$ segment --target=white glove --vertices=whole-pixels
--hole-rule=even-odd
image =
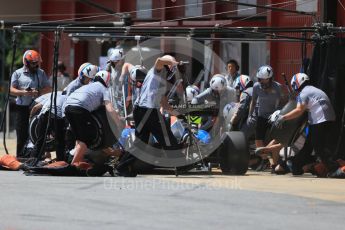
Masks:
[[[198,104],[198,102],[197,98],[193,98],[191,102],[192,105],[194,105]]]
[[[274,123],[276,120],[278,115],[280,115],[280,110],[276,110],[275,112],[270,115],[268,119],[270,120],[268,122],[272,124],[274,124]]]
[[[273,125],[278,128],[281,129],[284,122],[283,116],[282,115],[278,115],[276,118],[276,119]]]

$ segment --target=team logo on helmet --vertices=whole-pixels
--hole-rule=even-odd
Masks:
[[[238,104],[231,102],[233,103],[226,104],[224,107],[223,112],[223,116],[226,121],[229,121],[232,117],[236,111],[238,107]]]
[[[81,65],[78,71],[78,75],[80,79],[83,79],[85,77],[92,79],[94,78],[95,74],[99,71],[99,67],[90,63],[85,63]]]
[[[251,82],[252,82],[249,76],[245,75],[240,75],[238,82],[236,86],[236,88],[240,90],[241,91],[245,90],[249,84]]]
[[[90,74],[91,70],[91,68],[89,67],[85,69],[87,70],[86,71],[88,75]]]
[[[23,58],[23,63],[24,65],[28,65],[30,61],[31,62],[42,62],[41,56],[40,55],[37,51],[33,50],[28,50],[24,53]]]
[[[116,62],[122,60],[124,57],[124,53],[122,49],[116,48],[115,49],[111,49],[109,53],[109,60],[113,62]]]
[[[266,69],[268,75],[272,74],[271,73],[271,69],[269,68]]]
[[[210,82],[210,87],[214,90],[223,90],[226,86],[226,81],[224,76],[220,74],[217,74],[213,76]]]
[[[266,66],[262,66],[258,69],[256,77],[260,79],[268,79],[272,77],[273,77],[273,70],[271,66],[265,65]]]
[[[292,88],[296,91],[302,86],[305,82],[310,80],[308,75],[307,75],[304,73],[299,73],[295,74],[292,78],[291,83]]]
[[[186,87],[186,89],[187,101],[191,101],[193,98],[199,94],[199,88],[197,86],[193,85],[190,85]]]

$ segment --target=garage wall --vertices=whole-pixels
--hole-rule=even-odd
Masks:
[[[3,0],[1,1],[0,2],[0,19],[2,20],[19,21],[39,21],[40,19],[41,8],[40,7],[40,1],[38,0],[11,0],[9,1]],[[24,10],[21,9],[26,9]]]
[[[293,74],[300,71],[302,64],[302,49],[301,51],[302,43],[300,42],[269,42],[270,56],[270,62],[275,72],[275,79],[283,83],[283,79],[281,79],[281,73],[285,73],[289,80]],[[268,15],[268,26],[277,27],[296,27],[311,26],[314,22],[312,16],[306,16],[292,13],[282,12],[274,11],[276,12],[271,11]],[[306,9],[306,7],[302,7],[302,4],[307,3],[315,11],[315,2],[307,1],[298,1],[298,4],[294,3],[284,8],[292,10],[299,10]],[[313,46],[310,42],[307,45],[307,57],[311,57]],[[282,35],[294,37],[300,37],[303,35],[300,33],[287,33]],[[319,10],[319,1],[317,1],[317,15],[320,15]],[[278,3],[280,0],[272,0],[271,3]],[[309,37],[313,34],[307,34],[307,37]]]

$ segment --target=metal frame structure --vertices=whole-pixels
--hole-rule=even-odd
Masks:
[[[16,48],[16,34],[22,32],[55,32],[54,53],[53,80],[53,88],[55,92],[54,97],[56,101],[56,90],[57,72],[58,49],[60,41],[60,37],[61,33],[68,33],[71,38],[75,37],[80,38],[90,38],[125,39],[136,39],[141,36],[139,40],[160,37],[162,34],[170,36],[179,34],[180,38],[192,38],[198,40],[241,40],[248,39],[245,41],[271,41],[300,42],[304,43],[309,42],[323,41],[328,39],[336,33],[344,32],[345,28],[339,27],[335,27],[331,24],[323,23],[315,24],[311,27],[288,27],[284,28],[270,27],[224,27],[218,24],[213,27],[196,27],[192,28],[180,27],[152,27],[130,26],[131,22],[129,15],[117,13],[89,0],[80,1],[114,15],[119,16],[123,20],[116,22],[41,22],[37,25],[18,23],[7,23],[0,20],[0,30],[8,29],[12,27],[13,35],[13,55],[10,73],[13,74],[14,63],[14,59]],[[314,16],[316,14],[301,11],[297,11],[268,6],[240,3],[238,1],[224,0],[219,0],[216,2],[221,2],[278,11]],[[301,37],[295,37],[283,35],[278,35],[281,33],[301,33]],[[5,115],[4,115],[0,126],[4,128],[4,144],[7,155],[8,154],[5,141],[5,137],[6,127],[3,126]],[[224,38],[216,37],[223,34],[229,34],[233,37]],[[9,98],[9,86],[8,93],[5,105],[5,114]],[[307,38],[306,33],[315,33],[311,38]],[[252,35],[246,37],[243,35]]]
[[[332,37],[334,33],[344,32],[345,28],[341,27],[335,27],[331,24],[325,23],[316,24],[312,27],[289,27],[285,28],[265,27],[222,27],[218,26],[212,27],[188,28],[162,27],[142,27],[130,26],[124,27],[119,24],[109,23],[85,23],[81,27],[79,22],[77,23],[71,23],[63,25],[56,25],[56,23],[45,25],[19,25],[13,26],[13,53],[15,56],[16,44],[16,37],[19,32],[55,32],[53,79],[53,87],[57,80],[57,62],[59,54],[58,51],[61,33],[69,33],[69,37],[90,38],[125,39],[134,39],[136,40],[156,38],[163,39],[167,37],[160,37],[162,34],[167,35],[181,35],[177,38],[192,38],[198,40],[235,40],[260,41],[309,42],[314,42]],[[8,93],[5,105],[3,118],[0,126],[4,128],[4,146],[7,154],[8,153],[5,141],[6,126],[3,126],[9,97],[9,86]],[[235,37],[231,38],[207,37],[211,35],[229,34],[229,32]],[[302,37],[295,37],[278,35],[277,33],[292,33],[301,33]],[[14,56],[13,56],[10,73],[13,74],[14,62]],[[306,33],[315,33],[311,38],[306,38]],[[245,34],[256,35],[249,38],[244,38]],[[55,90],[54,101],[56,100],[56,89],[52,88]],[[2,21],[2,28],[6,27]]]

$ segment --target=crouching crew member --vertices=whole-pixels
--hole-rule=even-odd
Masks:
[[[298,73],[292,77],[291,83],[292,89],[298,93],[297,100],[297,107],[290,112],[284,115],[278,115],[274,123],[275,126],[280,127],[284,121],[293,119],[302,115],[306,110],[308,113],[309,133],[312,146],[315,152],[316,156],[320,158],[322,163],[327,167],[328,171],[333,171],[337,169],[337,165],[332,160],[332,155],[329,146],[329,135],[334,130],[332,130],[336,116],[333,108],[327,95],[321,90],[313,86],[309,85],[309,76],[303,73]]]
[[[17,157],[22,157],[22,152],[28,138],[30,108],[35,98],[51,91],[51,84],[47,76],[43,70],[39,68],[39,64],[42,62],[40,54],[34,50],[27,50],[23,56],[23,67],[15,71],[12,75],[11,79],[10,94],[16,97],[16,108],[17,112],[16,123],[17,145],[16,153]]]
[[[171,71],[176,71],[176,67],[179,63],[175,59],[175,58],[169,55],[165,55],[157,59],[153,67],[149,70],[141,87],[139,95],[135,103],[133,114],[133,116],[135,123],[135,136],[145,143],[149,143],[150,133],[154,136],[158,142],[163,147],[172,147],[177,146],[177,141],[172,132],[169,124],[165,123],[163,115],[159,111],[161,107],[173,115],[175,114],[168,102],[166,95],[167,91],[167,76],[171,75]]]
[[[231,102],[236,102],[236,93],[234,88],[227,86],[227,82],[224,76],[220,74],[216,74],[211,78],[210,83],[210,87],[192,99],[191,104],[201,104],[205,102],[206,100],[209,102],[214,102],[218,105],[220,110],[222,111],[225,105]]]
[[[56,114],[55,111],[54,99],[52,104],[51,101],[51,93],[41,96],[45,98],[35,105],[32,110],[32,114],[34,114],[38,107],[43,107],[38,115],[37,132],[38,137],[34,149],[34,157],[41,159],[40,153],[44,150],[42,149],[44,142],[49,116],[50,107],[51,105],[51,119],[49,122],[49,126],[55,130],[56,152],[56,157],[59,162],[65,160],[65,122],[63,118],[62,109],[64,103],[67,96],[63,95],[61,91],[58,91],[56,97],[57,95],[56,104]],[[54,125],[56,120],[56,126]]]
[[[96,137],[98,133],[97,128],[93,125],[94,121],[91,115],[92,112],[104,105],[109,116],[119,129],[122,130],[122,124],[118,115],[115,111],[111,103],[110,96],[108,89],[110,81],[110,73],[106,71],[101,71],[96,74],[93,82],[78,89],[71,94],[67,99],[65,105],[65,115],[71,126],[73,132],[76,138],[75,154],[71,164],[77,164],[83,161],[87,147]]]
[[[234,102],[236,102],[236,93],[235,89],[229,86],[227,86],[227,82],[224,76],[220,74],[216,74],[211,78],[210,83],[210,87],[192,99],[191,103],[192,105],[203,104],[206,102],[204,101],[210,102],[214,102],[216,103],[216,107],[219,108],[219,111],[223,111],[224,107],[229,103]],[[218,131],[222,131],[219,129],[224,125],[224,121],[223,120],[219,121],[217,120],[213,122],[213,127],[216,127],[212,129],[217,133],[212,133],[217,136]]]
[[[248,75],[240,75],[236,88],[240,93],[240,98],[238,110],[235,112],[230,121],[231,125],[236,127],[234,128],[241,131],[242,131],[249,140],[250,136],[254,135],[255,131],[255,121],[252,120],[254,119],[247,119],[249,114],[249,109],[252,98],[253,92],[253,82]]]
[[[68,96],[72,93],[77,89],[84,85],[85,85],[89,84],[92,79],[94,78],[95,74],[99,71],[99,67],[90,63],[85,63],[81,65],[78,71],[78,77],[75,79],[70,83],[68,85],[64,90],[63,94],[67,95]]]

